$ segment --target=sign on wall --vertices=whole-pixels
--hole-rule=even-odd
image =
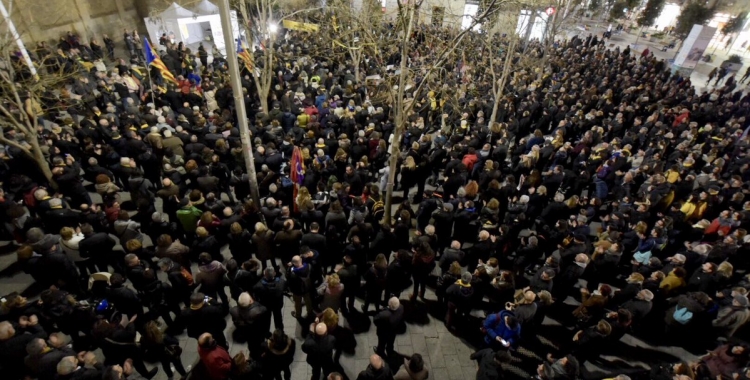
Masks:
[[[716,32],[716,28],[700,25],[694,25],[691,31],[683,44],[681,49],[675,58],[674,65],[681,67],[683,69],[694,69],[698,62],[699,62],[709,43]]]

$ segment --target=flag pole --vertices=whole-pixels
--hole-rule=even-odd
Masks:
[[[154,98],[154,84],[151,77],[150,73],[150,69],[151,65],[148,61],[148,54],[147,49],[144,49],[144,55],[146,66],[147,73],[149,81],[149,85],[151,90],[151,95],[152,103],[154,106],[154,110],[158,109],[157,108]],[[153,49],[153,47],[151,43],[147,43],[148,49]],[[143,39],[147,41],[147,37],[143,37],[145,38]]]
[[[219,0],[218,3],[226,50],[226,59],[228,63],[230,80],[233,92],[234,100],[237,115],[237,122],[240,132],[244,159],[249,180],[251,196],[256,205],[260,208],[259,191],[257,177],[255,169],[253,150],[249,132],[248,122],[243,95],[240,75],[239,71],[233,31],[230,19],[230,10],[228,0]]]

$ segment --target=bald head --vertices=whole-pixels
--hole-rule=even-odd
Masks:
[[[3,341],[9,339],[15,335],[15,331],[11,323],[6,321],[2,321],[4,322],[0,322],[0,341]]]
[[[397,297],[393,297],[389,299],[388,304],[389,309],[394,310],[398,309],[400,305],[400,302],[398,298]]]
[[[199,336],[198,340],[197,340],[200,347],[208,348],[214,344],[214,340],[211,334],[209,333],[204,333]]]
[[[164,179],[163,179],[162,183],[164,187],[168,187],[172,185],[172,181],[170,179],[166,178]]]
[[[375,354],[374,354],[370,356],[370,364],[374,369],[378,370],[382,368],[383,366],[383,360],[379,355]]]
[[[315,327],[315,334],[319,336],[323,336],[327,334],[327,326],[323,323],[318,323]]]

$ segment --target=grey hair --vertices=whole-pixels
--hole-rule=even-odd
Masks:
[[[76,358],[72,356],[67,356],[62,358],[60,362],[56,365],[57,374],[61,376],[65,376],[70,374],[75,371],[78,367],[78,363]],[[69,360],[72,358],[74,360]]]
[[[32,244],[36,243],[43,239],[44,235],[44,231],[41,228],[35,227],[27,231],[26,236],[28,242]]]
[[[26,350],[27,354],[32,356],[34,355],[38,355],[42,353],[46,346],[46,344],[44,340],[40,338],[36,338],[29,342],[26,346]]]

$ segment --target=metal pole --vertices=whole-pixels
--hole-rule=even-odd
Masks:
[[[36,78],[37,76],[37,71],[30,57],[20,36],[17,31],[13,22],[4,4],[4,0],[0,0],[0,12],[5,20],[7,24],[8,28],[11,33],[13,38],[18,46],[21,53],[32,75]]]
[[[260,207],[257,177],[254,164],[254,159],[251,141],[249,135],[248,123],[241,82],[235,47],[236,45],[231,24],[230,11],[228,0],[219,0],[218,3],[226,49],[226,58],[228,62],[230,79],[234,97],[234,101],[237,114],[238,125],[240,132],[244,158],[249,179],[251,195],[253,200],[258,207]]]

